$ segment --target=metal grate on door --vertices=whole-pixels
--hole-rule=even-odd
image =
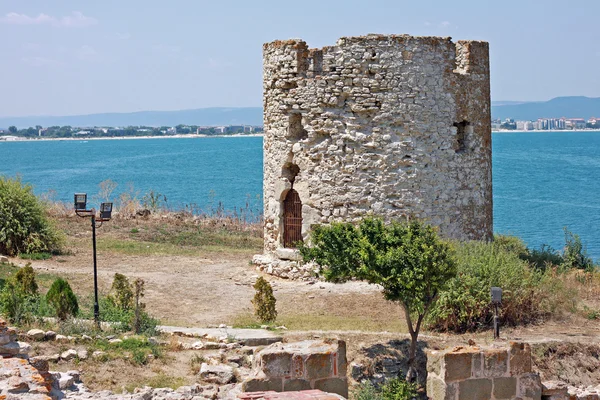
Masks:
[[[297,243],[302,241],[302,203],[298,194],[293,188],[287,194],[284,201],[283,228],[283,246],[287,248],[295,248]]]

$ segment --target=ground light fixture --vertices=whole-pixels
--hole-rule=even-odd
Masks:
[[[100,227],[102,223],[111,220],[113,203],[109,202],[103,202],[100,206],[100,214],[98,219],[96,216],[96,212],[95,208],[87,209],[87,193],[74,193],[74,208],[77,215],[81,217],[87,217],[91,218],[93,253],[93,265],[94,287],[94,320],[98,329],[100,329],[98,292],[97,273],[97,262],[96,239],[96,228]]]
[[[498,339],[500,337],[499,332],[500,332],[499,325],[498,308],[501,304],[502,298],[502,289],[498,287],[491,287],[491,300],[494,307],[494,317],[493,321],[494,325],[494,339]]]

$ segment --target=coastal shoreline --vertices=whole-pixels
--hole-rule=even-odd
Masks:
[[[583,129],[573,130],[569,129],[557,130],[509,130],[504,129],[500,130],[492,130],[492,133],[539,133],[562,132],[566,133],[573,132],[571,133],[592,132],[600,132],[600,129]]]
[[[18,137],[17,139],[3,140],[0,136],[0,142],[27,142],[50,141],[77,141],[100,140],[124,140],[147,139],[183,139],[181,138],[190,139],[213,138],[228,138],[251,137],[263,137],[263,134],[244,134],[222,135],[182,134],[176,134],[178,135],[160,136],[140,136],[118,137],[109,136],[95,137],[90,137],[84,136],[80,137],[58,138],[24,138]]]

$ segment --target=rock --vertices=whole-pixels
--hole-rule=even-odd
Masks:
[[[354,380],[359,381],[363,376],[364,372],[364,365],[355,363],[354,362],[350,364],[351,371],[351,375]]]
[[[82,338],[81,336],[82,341],[91,341],[93,340],[92,337],[91,337],[87,335],[82,335]]]
[[[50,330],[45,333],[45,340],[50,341],[56,340],[57,336],[57,333],[55,332]]]
[[[214,383],[222,385],[230,383],[235,380],[234,371],[232,367],[225,365],[210,365],[203,363],[200,370],[200,378],[204,381],[211,383]]]
[[[39,329],[32,329],[27,332],[27,337],[31,340],[40,341],[45,339],[46,335],[44,331]]]
[[[78,355],[77,351],[73,349],[70,349],[60,354],[60,358],[63,360],[68,361],[74,359]]]
[[[226,324],[220,324],[218,327],[222,329],[225,328],[226,330],[227,326]]]
[[[123,342],[121,339],[115,338],[117,339],[111,339],[109,340],[109,344],[119,344]]]
[[[0,263],[8,263],[9,259],[5,256],[4,255],[0,255]]]
[[[73,377],[75,383],[79,383],[80,381],[80,372],[76,370],[70,370],[65,373],[70,376]]]
[[[32,348],[30,344],[26,342],[17,342],[19,346],[19,354],[22,355],[28,355]]]
[[[300,261],[302,260],[302,256],[301,256],[299,251],[294,249],[288,248],[278,248],[275,252],[276,256],[280,259],[285,260],[296,261]]]
[[[198,342],[194,342],[191,346],[191,349],[198,350],[202,349],[204,348],[204,344],[200,341],[196,341]]]
[[[59,388],[62,390],[68,389],[68,388],[72,387],[75,381],[73,377],[69,375],[60,373],[62,374],[59,380]]]
[[[77,351],[77,357],[81,360],[86,360],[88,357],[88,351],[86,349],[82,349],[82,350]]]
[[[94,351],[92,354],[92,358],[96,360],[105,358],[106,356],[106,352],[97,350],[99,351]]]
[[[206,342],[203,344],[203,348],[206,350],[212,350],[219,349],[220,347],[220,343],[214,342]]]
[[[58,335],[55,335],[55,341],[63,343],[68,342],[68,337],[60,334],[56,334]]]

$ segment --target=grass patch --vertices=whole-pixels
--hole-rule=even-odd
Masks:
[[[137,381],[132,382],[126,385],[125,388],[129,393],[133,392],[136,388],[140,387],[149,386],[155,388],[169,388],[176,389],[186,384],[186,380],[181,377],[177,377],[169,375],[162,373],[160,373],[152,377],[141,379]]]
[[[161,358],[163,353],[158,345],[153,344],[143,337],[135,337],[131,338],[128,338],[119,343],[110,343],[106,340],[97,340],[92,343],[88,350],[91,353],[98,350],[105,352],[106,360],[124,359],[135,365],[146,365],[149,360],[149,355],[153,355],[154,358]]]
[[[20,259],[35,260],[47,260],[51,258],[52,258],[52,254],[48,252],[39,252],[35,253],[23,253],[19,254]]]
[[[357,316],[353,317],[329,315],[294,314],[292,315],[281,315],[275,323],[267,325],[272,329],[282,325],[291,330],[303,331],[320,330],[341,330],[354,331],[359,330],[365,332],[381,332],[385,331],[390,332],[406,333],[407,329],[405,321],[397,317],[391,318],[385,321],[375,320],[369,317]],[[263,325],[251,314],[241,314],[234,318],[232,325],[237,328],[259,328]]]

